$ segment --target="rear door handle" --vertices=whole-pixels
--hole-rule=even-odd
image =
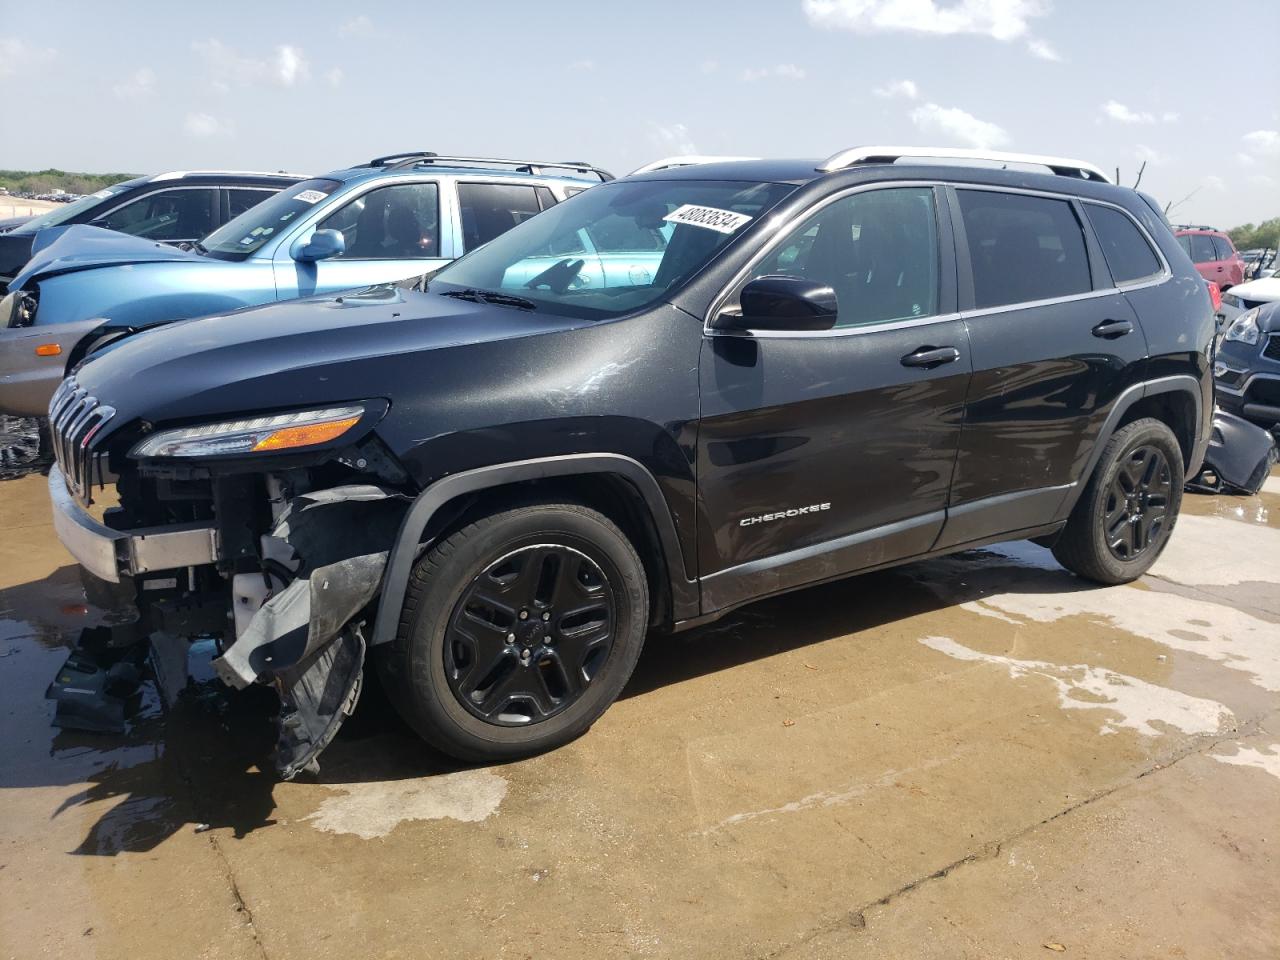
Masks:
[[[1115,339],[1133,332],[1133,325],[1127,320],[1104,320],[1092,328],[1092,335],[1105,339]]]
[[[930,369],[949,363],[957,361],[960,356],[959,350],[952,346],[936,348],[928,346],[924,346],[901,358],[902,365],[910,367],[918,367]]]

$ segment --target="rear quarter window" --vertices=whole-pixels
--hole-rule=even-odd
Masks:
[[[1158,275],[1162,270],[1162,264],[1145,237],[1133,221],[1119,210],[1087,203],[1085,208],[1096,233],[1114,281],[1118,284],[1132,282]]]

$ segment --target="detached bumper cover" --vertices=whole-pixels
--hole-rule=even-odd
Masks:
[[[81,566],[102,580],[118,584],[122,578],[148,572],[214,563],[220,558],[218,531],[214,527],[202,525],[175,525],[119,531],[107,527],[91,516],[70,494],[61,470],[56,465],[50,470],[48,485],[53,511],[54,528],[60,540]]]

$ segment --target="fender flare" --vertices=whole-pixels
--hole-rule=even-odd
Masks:
[[[639,462],[623,455],[608,453],[590,453],[557,456],[492,465],[445,476],[424,489],[407,510],[391,549],[383,579],[371,647],[390,642],[394,637],[421,537],[432,516],[446,503],[460,496],[513,482],[591,474],[613,474],[630,483],[641,496],[657,531],[669,574],[675,619],[696,615],[698,608],[698,584],[688,579],[674,522],[669,507],[653,474]]]
[[[1141,382],[1128,387],[1116,399],[1100,431],[1084,470],[1065,498],[1059,510],[1057,519],[1062,520],[1069,516],[1098,464],[1105,446],[1115,432],[1118,423],[1130,408],[1144,398],[1167,393],[1186,393],[1192,398],[1195,411],[1193,442],[1187,474],[1192,477],[1199,467],[1209,440],[1209,432],[1204,427],[1200,380],[1189,374],[1178,374]]]

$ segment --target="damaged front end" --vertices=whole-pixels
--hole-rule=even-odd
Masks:
[[[281,702],[276,767],[284,779],[311,768],[357,702],[373,606],[389,552],[412,496],[408,477],[371,429],[387,408],[381,401],[157,432],[143,424],[113,432],[105,442],[96,435],[113,415],[109,408],[84,409],[86,399],[70,379],[50,408],[58,465],[49,476],[58,536],[102,589],[130,610],[138,643],[156,634],[214,641],[219,652],[212,665],[223,682],[239,690],[256,683],[273,685]],[[55,680],[60,722],[77,726],[77,715],[61,705],[68,696]],[[113,484],[118,502],[94,516],[93,495],[108,502]],[[72,655],[82,669],[93,660],[89,650]]]

